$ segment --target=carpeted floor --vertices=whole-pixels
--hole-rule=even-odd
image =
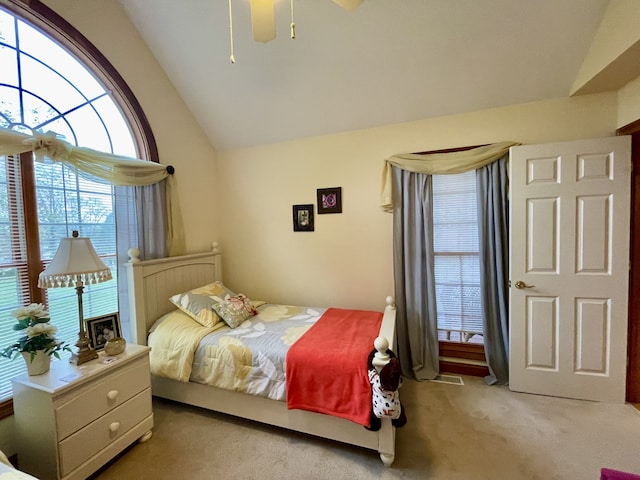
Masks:
[[[504,387],[486,386],[480,378],[463,377],[465,384],[461,386],[430,382],[406,381],[400,393],[410,422],[398,431],[396,460],[391,468],[384,468],[376,452],[348,446],[154,398],[155,427],[152,439],[146,443],[134,445],[92,478],[102,480],[119,479],[330,479],[335,480],[408,479],[457,480],[478,479],[539,480],[597,480],[602,466],[640,474],[640,412],[630,405],[615,405],[515,393]]]

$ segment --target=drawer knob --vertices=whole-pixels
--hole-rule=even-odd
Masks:
[[[108,400],[115,400],[117,397],[119,393],[119,391],[117,390],[112,390],[107,393]]]
[[[114,422],[110,424],[109,429],[112,433],[113,433],[117,432],[120,427],[120,422]]]

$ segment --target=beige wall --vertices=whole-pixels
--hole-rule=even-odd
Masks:
[[[619,90],[618,95],[618,127],[621,127],[640,119],[640,76]]]
[[[138,100],[150,123],[157,143],[161,163],[173,165],[176,169],[175,177],[184,216],[188,252],[202,251],[208,248],[212,238],[218,237],[218,220],[213,209],[207,208],[214,203],[214,184],[216,177],[216,154],[201,129],[162,69],[125,14],[119,3],[112,0],[79,1],[75,0],[43,0],[47,5],[68,21],[85,36],[103,53],[125,80]],[[188,214],[197,211],[198,215]]]
[[[231,288],[253,297],[269,301],[363,308],[381,308],[386,295],[392,294],[392,216],[381,212],[378,202],[383,160],[392,154],[488,143],[505,140],[531,144],[614,135],[617,118],[617,94],[607,93],[518,105],[373,129],[305,139],[286,143],[219,153],[219,163],[221,204],[222,236],[220,240],[224,254],[225,281]],[[343,188],[343,214],[316,215],[315,232],[292,232],[292,204],[316,203],[316,188],[337,187]]]
[[[610,0],[606,11],[579,71],[572,88],[572,93],[587,94],[620,89],[640,74],[640,64],[638,60],[640,53],[640,31],[637,26],[640,21],[640,3],[636,0]]]

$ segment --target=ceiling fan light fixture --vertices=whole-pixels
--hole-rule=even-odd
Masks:
[[[250,0],[250,6],[253,40],[265,43],[275,39],[276,35],[275,20],[275,8],[273,0]]]
[[[353,11],[359,7],[363,2],[365,0],[334,0],[332,1],[341,7],[349,11]]]

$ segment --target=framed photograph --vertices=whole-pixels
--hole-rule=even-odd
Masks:
[[[329,188],[317,189],[317,194],[318,214],[342,213],[341,187],[335,187],[333,188]]]
[[[314,204],[305,204],[303,205],[293,205],[293,230],[297,232],[298,231],[314,231]]]
[[[102,350],[107,340],[117,337],[121,337],[121,329],[118,312],[106,315],[87,319],[85,321],[87,332],[90,342],[90,346],[97,351]]]

